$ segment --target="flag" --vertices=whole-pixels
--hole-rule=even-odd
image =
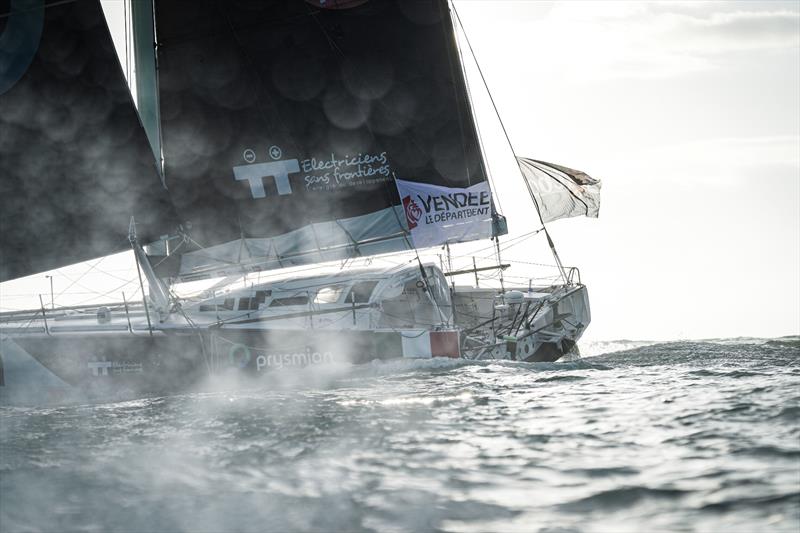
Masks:
[[[518,163],[524,177],[537,203],[543,222],[550,222],[557,219],[581,216],[597,218],[600,205],[600,194],[601,182],[589,176],[583,172],[558,165],[530,159],[517,157]]]

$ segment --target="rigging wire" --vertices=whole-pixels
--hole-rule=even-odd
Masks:
[[[473,124],[475,128],[479,147],[483,155],[483,159],[486,163],[485,165],[486,174],[492,189],[496,191],[499,190],[495,185],[484,144],[479,122],[474,115],[474,102],[468,77],[466,73],[466,65],[456,30],[455,19],[451,14],[451,20],[453,24],[453,30],[454,38],[458,52],[468,100],[473,117]],[[498,212],[502,213],[503,209],[498,195],[494,195],[493,199],[497,201]],[[452,1],[447,2],[452,6],[452,12],[455,12],[455,7]],[[459,20],[462,31],[465,35],[465,31]]]
[[[510,247],[525,241],[529,238],[534,236],[542,231],[541,228],[507,240],[506,241],[503,248],[501,249],[505,250]],[[475,250],[470,254],[455,257],[467,257],[474,254],[486,251],[487,250],[494,249],[494,244]]]
[[[470,41],[459,15],[458,11],[453,4],[453,11],[460,26],[483,83],[501,127],[509,147],[514,157],[521,174],[522,170],[517,155],[501,117],[494,99]],[[523,175],[523,179],[535,206],[543,228],[555,260],[559,267],[562,276],[567,282],[567,276],[557,252],[554,244],[547,230],[541,215],[541,210],[531,187]]]
[[[124,29],[125,51],[125,74],[128,85],[130,87],[132,82],[131,77],[130,52],[129,19],[129,1],[123,1],[123,19]]]
[[[101,298],[105,297],[120,291],[137,280],[131,280],[121,285],[104,293],[98,293],[97,296],[83,300],[73,305],[75,306],[82,305],[95,300]],[[131,299],[140,292],[139,288],[137,287],[135,292],[132,294]]]
[[[484,86],[489,97],[493,108],[500,124],[506,140],[516,160],[516,153],[504,124],[500,116],[500,114],[489,87],[472,46],[463,24],[460,18],[458,11],[453,3],[453,11],[464,36],[479,73]]]
[[[80,287],[91,291],[93,290],[78,283],[84,278],[84,277],[101,263],[109,256],[105,256],[98,259],[95,263],[88,265],[90,267],[82,273],[76,280],[72,280],[65,274],[59,270],[55,271],[72,282],[69,285],[58,293],[55,297],[59,297],[66,293],[69,289],[77,284]]]

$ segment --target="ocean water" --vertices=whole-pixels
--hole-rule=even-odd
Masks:
[[[257,387],[113,403],[49,408],[0,407],[0,531],[495,531],[554,532],[696,531],[703,532],[800,531],[800,337],[769,340],[746,339],[652,344],[627,342],[582,347],[585,352],[610,352],[573,361],[543,364],[470,362],[444,360],[400,361],[354,367],[338,366],[276,371]]]

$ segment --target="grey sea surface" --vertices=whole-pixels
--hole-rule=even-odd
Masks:
[[[45,408],[0,407],[0,531],[34,531],[415,531],[637,532],[648,531],[749,532],[798,532],[800,528],[800,337],[769,340],[745,339],[652,344],[623,341],[591,348],[611,353],[559,363],[470,362],[437,359],[279,370],[247,388],[101,404]]]

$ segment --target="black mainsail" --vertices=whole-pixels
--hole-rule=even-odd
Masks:
[[[446,0],[272,1],[201,0],[154,3],[157,75],[145,77],[158,99],[159,129],[146,112],[152,151],[128,89],[98,0],[47,3],[42,0],[0,0],[0,164],[0,279],[8,279],[126,250],[128,221],[135,216],[140,243],[182,232],[184,246],[171,249],[181,257],[181,278],[204,277],[224,269],[266,269],[405,250],[413,246],[396,181],[459,189],[485,184],[486,174]],[[136,59],[147,58],[148,42],[137,42]]]
[[[205,250],[184,254],[182,274],[200,273],[216,264],[251,262],[264,269],[408,249],[407,229],[394,182],[394,178],[450,187],[469,187],[486,179],[446,1],[371,0],[362,2],[193,0],[155,3],[162,130],[166,180],[174,203],[189,234]]]

